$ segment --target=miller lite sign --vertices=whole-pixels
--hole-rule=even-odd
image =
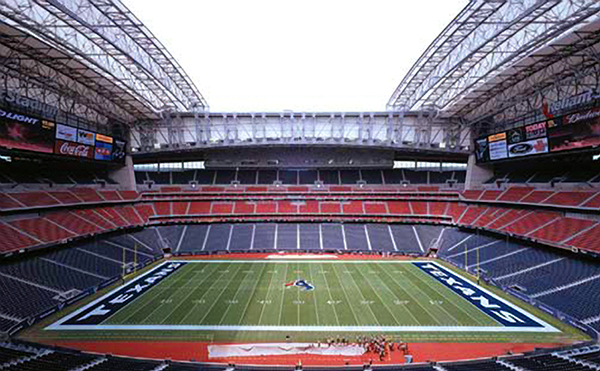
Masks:
[[[57,154],[70,156],[83,158],[87,158],[92,159],[94,155],[93,147],[87,145],[71,142],[60,140],[56,140],[55,144],[54,153]]]

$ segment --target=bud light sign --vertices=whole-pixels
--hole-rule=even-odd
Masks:
[[[56,140],[54,149],[54,153],[57,154],[76,157],[92,159],[94,154],[93,147],[87,145],[64,141],[62,140]]]

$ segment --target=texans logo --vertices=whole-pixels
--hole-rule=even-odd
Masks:
[[[313,285],[306,281],[302,279],[298,280],[296,280],[285,284],[286,287],[296,286],[299,287],[304,288],[305,291],[310,291],[315,289],[315,287]]]

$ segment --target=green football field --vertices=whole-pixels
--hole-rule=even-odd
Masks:
[[[332,335],[354,336],[361,334],[388,333],[410,339],[493,341],[550,341],[576,335],[543,313],[516,304],[514,300],[478,285],[444,264],[426,261],[377,260],[373,261],[326,260],[294,261],[189,260],[185,261],[167,261],[77,309],[53,318],[35,338],[123,340],[128,339],[175,339],[225,341],[262,341],[281,340],[287,335],[295,336],[295,340],[316,340]]]
[[[462,299],[425,275],[411,264],[353,263],[263,263],[259,262],[243,263],[191,263],[140,298],[136,302],[108,319],[104,324],[221,325],[337,326],[399,326],[496,326],[495,321],[473,306],[465,305]],[[284,285],[297,279],[304,279],[314,285],[315,289],[309,291],[295,286]]]

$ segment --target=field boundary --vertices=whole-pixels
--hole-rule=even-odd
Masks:
[[[240,264],[256,263],[269,264],[299,263],[297,260],[290,261],[280,260],[242,260],[238,261],[226,260],[172,260],[162,263],[151,270],[122,286],[118,287],[101,297],[48,326],[43,330],[90,330],[95,331],[102,330],[179,331],[269,331],[281,332],[290,331],[317,332],[436,332],[523,333],[554,333],[560,331],[517,305],[505,300],[493,293],[480,286],[470,282],[460,275],[450,271],[445,267],[434,261],[422,261],[417,264],[413,261],[381,260],[376,264],[410,264],[417,267],[421,264],[430,264],[442,271],[448,273],[461,280],[463,285],[469,285],[513,310],[522,314],[532,321],[537,322],[538,326],[521,326],[517,327],[504,325],[498,326],[485,325],[481,326],[440,326],[406,325],[402,326],[386,325],[349,326],[298,325],[194,325],[160,324],[139,325],[135,324],[101,324],[105,320],[134,299],[143,295],[146,291],[155,286],[181,266],[188,264],[200,263],[205,264],[217,263]],[[300,263],[330,264],[373,264],[373,261],[339,261],[307,260]],[[468,301],[470,301],[451,287],[446,285],[448,290]],[[87,320],[91,317],[96,317],[101,320]]]

